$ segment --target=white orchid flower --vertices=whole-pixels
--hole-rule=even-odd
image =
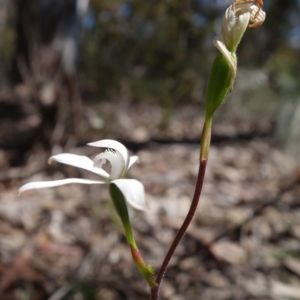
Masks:
[[[50,164],[54,161],[87,170],[100,176],[102,178],[97,181],[86,179],[72,178],[59,180],[39,182],[33,182],[23,185],[19,190],[19,194],[28,190],[53,187],[74,183],[87,184],[115,184],[122,193],[126,201],[134,208],[140,210],[144,210],[146,206],[144,187],[142,183],[134,179],[124,179],[123,177],[131,166],[138,160],[138,156],[129,156],[128,151],[124,145],[114,140],[107,139],[87,144],[91,146],[102,148],[107,148],[105,151],[96,156],[92,161],[89,157],[66,153],[60,154],[50,157],[48,161]],[[111,164],[111,172],[109,173],[102,168],[102,167],[107,161]]]

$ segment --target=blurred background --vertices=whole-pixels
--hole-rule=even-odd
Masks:
[[[140,157],[140,164],[132,169],[129,175],[144,182],[150,210],[144,213],[131,212],[137,241],[146,261],[158,268],[189,207],[196,177],[200,137],[204,118],[205,89],[212,64],[217,52],[211,41],[219,32],[223,14],[232,1],[224,0],[143,1],[134,0],[0,0],[0,287],[0,299],[53,299],[148,299],[148,289],[132,263],[119,220],[114,211],[105,188],[80,186],[75,185],[29,192],[17,198],[17,188],[29,181],[76,177],[95,178],[88,173],[59,165],[47,166],[47,158],[65,151],[94,157],[97,150],[84,146],[89,142],[107,138],[119,140]],[[162,287],[162,299],[240,300],[247,299],[300,299],[300,191],[299,187],[300,123],[300,0],[265,0],[264,7],[268,18],[260,28],[248,29],[238,49],[238,73],[233,92],[217,113],[214,122],[211,155],[201,204],[191,228],[175,255]]]

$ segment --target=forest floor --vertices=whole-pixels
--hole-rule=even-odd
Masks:
[[[284,152],[275,146],[271,135],[273,118],[250,115],[238,107],[229,109],[225,104],[216,118],[212,144],[203,192],[195,218],[177,250],[165,275],[161,291],[162,299],[169,300],[277,300],[300,299],[300,192],[299,177]],[[0,300],[27,299],[34,300],[87,299],[124,300],[148,299],[149,291],[131,260],[121,224],[113,208],[106,186],[69,185],[56,188],[31,191],[17,197],[17,190],[22,184],[32,181],[59,179],[69,177],[95,178],[93,174],[69,167],[59,165],[47,166],[47,154],[36,145],[28,154],[23,164],[14,166],[4,165],[11,151],[1,150],[0,161],[2,170],[0,174]],[[203,121],[201,110],[197,104],[183,106],[171,112],[171,118],[167,127],[160,129],[164,113],[163,109],[151,104],[119,102],[104,102],[95,107],[85,105],[86,126],[95,128],[85,136],[85,142],[109,138],[118,139],[139,156],[140,162],[131,168],[129,176],[144,183],[149,209],[144,212],[130,211],[136,241],[145,260],[157,270],[161,263],[175,234],[183,220],[191,203],[198,167],[199,143]],[[95,157],[97,149],[86,146],[69,147],[68,152]],[[57,146],[49,152],[58,153],[67,150]]]

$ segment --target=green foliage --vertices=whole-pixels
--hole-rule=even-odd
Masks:
[[[198,75],[209,72],[208,66],[204,63],[202,55],[206,47],[204,38],[212,29],[211,24],[195,25],[194,20],[196,13],[188,2],[168,1],[153,1],[148,3],[134,0],[130,1],[105,1],[100,4],[96,1],[92,1],[98,17],[96,26],[86,39],[85,50],[85,69],[90,79],[99,83],[99,95],[107,95],[111,91],[119,90],[124,79],[129,80],[131,97],[138,100],[142,98],[151,101],[160,101],[165,105],[169,105],[169,98],[174,103],[191,99],[196,85],[203,84]],[[208,43],[211,50],[213,44]]]
[[[177,1],[173,0],[144,2],[136,0],[123,0],[103,1],[93,0],[92,5],[96,20],[96,27],[86,35],[83,54],[85,71],[89,81],[94,82],[98,89],[100,99],[113,96],[118,97],[122,94],[122,86],[125,79],[132,100],[158,102],[165,107],[165,114],[162,121],[162,127],[168,124],[174,105],[191,101],[204,101],[204,94],[198,91],[205,91],[209,72],[217,51],[212,44],[212,39],[217,33],[215,24],[224,13],[225,7],[215,7],[206,1]],[[295,1],[283,2],[279,0],[264,4],[267,17],[265,24],[259,28],[248,30],[238,50],[240,66],[263,69],[264,65],[272,73],[284,72],[300,78],[299,69],[298,50],[291,48],[288,42],[288,36],[293,24],[291,14],[299,14],[299,7]],[[292,58],[294,62],[285,64]]]
[[[97,290],[99,290],[95,287],[93,287],[91,286],[74,284],[73,288],[72,289],[62,300],[71,300],[81,296],[83,298],[81,299],[93,300],[97,300],[98,298],[98,294]]]
[[[96,87],[99,96],[97,99],[121,98],[125,82],[130,99],[138,101],[159,102],[166,109],[161,124],[163,128],[168,124],[174,105],[191,101],[204,101],[204,93],[212,63],[218,51],[212,46],[212,39],[217,33],[215,28],[219,28],[218,23],[226,7],[215,5],[216,1],[191,0],[175,1],[177,0],[143,2],[138,0],[113,0],[107,1],[91,0],[91,10],[95,18],[95,26],[84,31],[82,43],[81,59],[83,70],[81,87],[89,86]],[[238,50],[240,67],[258,68],[261,70],[265,67],[271,76],[270,82],[284,88],[292,83],[289,78],[293,77],[295,83],[299,82],[299,48],[292,48],[289,39],[291,29],[298,24],[295,20],[299,13],[299,4],[294,0],[285,1],[275,0],[265,3],[264,7],[267,14],[266,22],[259,28],[248,30]],[[3,18],[0,27],[1,38],[0,45],[0,73],[7,73],[15,54],[16,24],[14,6],[10,5],[10,9],[2,13]],[[295,85],[296,91],[300,85]]]
[[[231,91],[233,79],[233,75],[228,63],[224,57],[223,54],[219,54],[216,58],[213,65],[212,70],[210,75],[207,89],[206,108],[206,118],[211,119],[214,113],[219,106],[224,102],[229,92]]]
[[[0,38],[1,36],[0,43],[0,75],[7,75],[2,73],[6,71],[11,67],[11,65],[15,49],[16,36],[14,20],[13,19],[7,12],[8,8],[4,6],[0,12],[0,16],[1,20],[0,25]]]
[[[122,193],[119,189],[115,184],[111,183],[110,185],[109,183],[109,191],[116,210],[122,221],[128,243],[135,248],[137,248],[132,232],[130,221],[126,204],[125,199]]]

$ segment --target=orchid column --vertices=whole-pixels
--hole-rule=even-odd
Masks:
[[[252,0],[236,0],[233,4],[229,6],[224,15],[222,23],[221,34],[214,39],[214,44],[221,53],[216,58],[213,64],[207,87],[205,119],[201,140],[200,157],[200,165],[194,194],[190,209],[167,254],[158,273],[156,280],[157,286],[152,288],[151,293],[151,300],[155,300],[159,299],[159,290],[162,279],[175,250],[186,231],[195,213],[198,204],[202,189],[209,152],[211,139],[211,129],[213,116],[218,107],[224,102],[228,94],[232,91],[234,82],[236,77],[237,67],[237,62],[236,51],[239,43],[247,28],[248,27],[256,27],[262,24],[265,18],[265,14],[262,10],[263,0],[250,1]]]

